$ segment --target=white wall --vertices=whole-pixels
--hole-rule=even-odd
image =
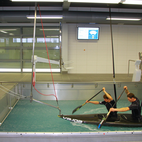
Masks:
[[[112,47],[111,42],[110,25],[94,25],[94,27],[100,27],[100,33],[99,40],[95,41],[77,40],[77,26],[90,26],[88,25],[87,25],[68,24],[68,52],[69,58],[68,56],[69,61],[73,61],[72,65],[74,69],[69,70],[68,73],[89,73],[108,74],[113,72],[112,65]],[[128,25],[113,25],[112,29],[113,31],[113,39],[114,53],[115,69],[115,73],[119,74],[123,74],[128,73],[128,60],[135,60],[139,59],[139,57],[138,53],[142,51],[142,26]],[[133,73],[134,69],[134,62],[131,62],[130,71],[130,73]]]

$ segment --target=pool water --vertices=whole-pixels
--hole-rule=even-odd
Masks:
[[[3,132],[88,132],[109,131],[141,131],[142,127],[122,127],[102,126],[101,129],[97,129],[97,125],[87,124],[83,124],[72,122],[62,119],[58,117],[59,113],[59,110],[55,108],[42,104],[33,101],[31,104],[29,100],[20,100],[11,112],[7,118],[4,122],[0,127],[0,131]],[[72,114],[72,112],[77,106],[82,105],[85,101],[81,100],[79,101],[65,100],[63,101],[59,101],[59,106],[61,110],[61,114],[68,115]],[[85,104],[84,106],[74,113],[75,114],[83,114],[102,113],[107,113],[107,111],[104,105]],[[131,103],[126,100],[119,100],[117,104],[117,107],[126,107],[130,105],[130,104]],[[57,106],[56,101],[44,101],[44,102]],[[127,113],[131,113],[131,111],[127,111],[129,112],[124,112]]]

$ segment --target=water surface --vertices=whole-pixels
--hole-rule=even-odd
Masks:
[[[76,123],[65,120],[58,117],[59,112],[58,109],[57,109],[35,102],[30,103],[30,101],[26,100],[20,100],[15,107],[11,112],[5,121],[0,127],[0,131],[3,132],[88,132],[109,131],[137,131],[142,130],[142,127],[122,127],[102,126],[102,128],[97,130],[97,126],[92,124],[84,124]],[[86,100],[74,101],[69,100],[65,101],[59,101],[59,106],[61,110],[61,113],[65,115],[69,115],[73,113],[72,112],[77,106],[82,105],[85,101]],[[103,113],[107,113],[107,111],[104,105],[85,104],[82,108],[75,112],[74,114],[84,114]],[[130,105],[130,104],[131,103],[126,100],[119,100],[117,107],[126,107]],[[44,102],[57,106],[56,101],[44,101]],[[131,114],[131,111],[126,112]]]

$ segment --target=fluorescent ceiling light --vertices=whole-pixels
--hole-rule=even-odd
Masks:
[[[119,0],[68,0],[68,2],[75,2],[80,3],[78,2],[83,3],[119,3],[121,1]]]
[[[7,31],[16,31],[18,29],[0,29],[0,30]]]
[[[18,29],[0,29],[0,32],[4,33],[8,33],[8,31],[16,31]]]
[[[58,38],[60,36],[47,36],[45,37],[54,38]]]
[[[129,4],[138,5],[142,5],[142,0],[123,0],[125,1],[121,3],[125,4]]]
[[[0,68],[0,72],[21,72],[21,69],[8,68]]]
[[[132,21],[140,21],[142,19],[130,18],[111,18],[111,20],[119,20]],[[106,18],[106,20],[110,20],[110,18]]]
[[[15,35],[13,33],[9,33],[9,35]]]
[[[13,2],[63,2],[65,0],[10,0]]]
[[[44,32],[45,31],[49,31],[51,30],[54,31],[52,30],[59,31],[59,29],[44,29]],[[39,30],[43,30],[43,29],[41,29]]]
[[[36,72],[51,72],[51,70],[49,69],[35,69]],[[25,68],[24,67],[23,72],[32,72],[32,69]],[[60,72],[60,69],[52,69],[52,72]]]
[[[6,31],[0,30],[0,32],[4,33],[8,33]]]
[[[42,17],[38,16],[37,15],[36,19],[62,19],[64,17],[60,16],[40,16]],[[28,19],[34,19],[36,17],[34,16],[27,16]]]
[[[0,68],[0,72],[21,72],[21,69],[9,68]],[[36,69],[36,72],[51,72],[51,70],[49,69]],[[25,68],[24,70],[23,68],[23,72],[32,72],[32,69]],[[60,69],[52,69],[52,72],[60,72]]]

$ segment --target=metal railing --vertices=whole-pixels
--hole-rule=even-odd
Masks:
[[[131,61],[134,62],[137,60],[128,60],[128,74],[129,76],[130,67],[130,63]]]

